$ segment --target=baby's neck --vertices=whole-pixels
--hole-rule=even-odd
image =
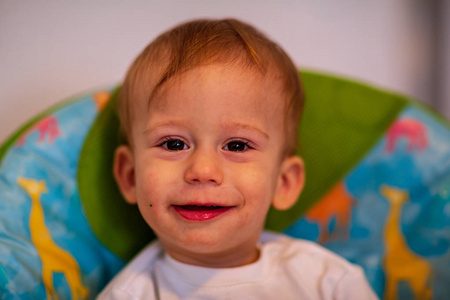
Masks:
[[[180,253],[176,251],[167,251],[170,256],[174,259],[178,261],[186,264],[204,267],[209,268],[230,268],[242,266],[250,264],[255,262],[259,259],[260,255],[260,249],[256,246],[245,254],[241,251],[235,251],[228,253]]]

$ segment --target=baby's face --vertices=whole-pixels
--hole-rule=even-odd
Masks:
[[[236,67],[218,64],[196,68],[170,79],[152,101],[147,112],[146,103],[141,103],[133,123],[133,153],[135,184],[135,197],[130,202],[136,201],[145,220],[152,228],[169,254],[176,259],[186,263],[216,267],[242,265],[255,260],[258,255],[256,244],[264,225],[266,214],[282,182],[283,142],[285,138],[283,128],[283,99],[277,84],[253,72]]]

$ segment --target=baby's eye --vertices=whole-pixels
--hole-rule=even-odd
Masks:
[[[161,148],[162,147],[170,151],[177,151],[184,150],[188,149],[188,146],[182,141],[178,139],[170,139],[161,144]]]
[[[224,150],[238,152],[247,150],[250,148],[247,142],[241,141],[231,141],[223,148]]]

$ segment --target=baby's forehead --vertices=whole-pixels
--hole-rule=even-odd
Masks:
[[[285,98],[282,87],[282,81],[276,70],[269,70],[263,73],[257,68],[236,63],[232,64],[215,63],[213,64],[201,65],[178,73],[166,80],[159,86],[154,85],[149,97],[147,106],[155,108],[164,108],[171,97],[166,97],[168,94],[181,93],[192,85],[202,88],[207,86],[210,92],[214,92],[214,85],[223,92],[228,93],[242,94],[251,90],[255,90],[263,95],[266,93],[277,94],[277,98]],[[184,95],[177,95],[181,97]]]

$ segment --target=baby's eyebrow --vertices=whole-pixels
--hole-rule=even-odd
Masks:
[[[187,122],[182,120],[172,120],[168,121],[165,121],[157,122],[154,124],[152,124],[146,128],[145,127],[144,133],[149,133],[161,127],[166,127],[170,126],[175,127],[187,127]]]
[[[269,139],[269,135],[265,131],[261,129],[256,126],[250,124],[239,122],[222,122],[221,126],[230,130],[245,130],[255,132],[260,135],[264,137],[265,139]],[[163,121],[152,124],[145,129],[144,132],[146,134],[150,133],[161,127],[179,127],[183,128],[188,126],[188,122],[183,120],[170,120],[168,121]]]
[[[269,135],[266,132],[259,128],[250,124],[238,122],[233,122],[231,123],[224,123],[223,126],[226,127],[233,129],[240,129],[252,131],[257,133],[267,139],[269,139]]]

